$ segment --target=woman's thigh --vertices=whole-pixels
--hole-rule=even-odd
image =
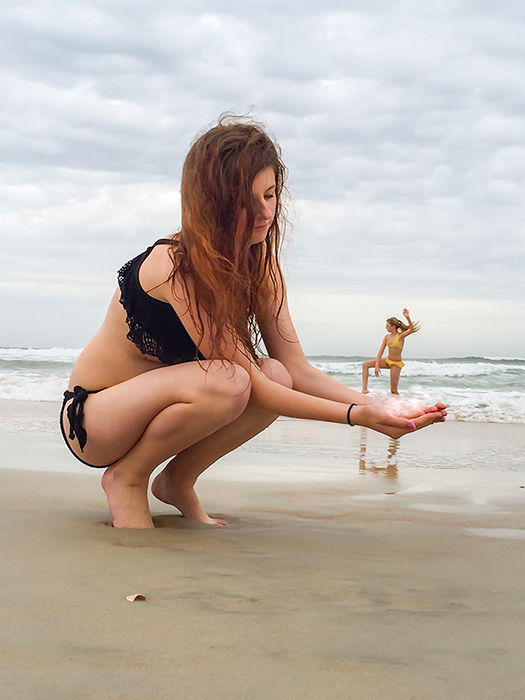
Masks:
[[[173,366],[156,368],[131,379],[90,395],[84,405],[84,426],[89,440],[81,454],[76,438],[69,442],[75,453],[90,463],[90,451],[97,455],[94,461],[98,462],[100,454],[108,454],[108,464],[128,452],[139,439],[153,419],[166,408],[178,404],[193,404],[202,399],[215,402],[220,422],[221,398],[235,400],[237,395],[241,402],[249,387],[248,373],[240,367],[215,361],[206,361],[201,363],[193,362]],[[69,433],[69,423],[65,409],[63,415],[65,434]]]

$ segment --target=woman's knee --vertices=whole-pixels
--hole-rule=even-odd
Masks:
[[[201,398],[211,398],[216,406],[238,416],[245,408],[249,400],[251,385],[249,373],[242,367],[234,363],[217,361],[210,361],[202,389]]]
[[[266,358],[262,360],[262,365],[261,367],[264,374],[270,379],[288,388],[293,388],[293,380],[289,372],[283,364],[274,358]]]

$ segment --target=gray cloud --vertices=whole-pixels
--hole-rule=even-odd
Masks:
[[[265,122],[281,143],[290,174],[292,232],[288,255],[291,290],[354,294],[368,289],[386,296],[392,292],[417,298],[428,291],[451,298],[501,301],[523,297],[522,269],[524,256],[522,190],[525,183],[525,86],[522,79],[525,67],[523,10],[512,3],[465,2],[341,2],[250,5],[228,0],[216,11],[213,4],[172,3],[110,0],[85,4],[36,1],[23,4],[5,3],[0,10],[0,80],[4,97],[0,114],[3,186],[0,191],[0,225],[5,273],[2,288],[12,301],[36,295],[34,284],[40,285],[40,299],[69,295],[95,305],[113,284],[116,267],[155,238],[178,227],[178,180],[184,155],[194,135],[226,109],[243,112],[254,106],[254,116]],[[15,338],[18,320],[14,312],[10,328]]]

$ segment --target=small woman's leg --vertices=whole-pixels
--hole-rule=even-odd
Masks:
[[[84,423],[88,436],[88,442],[82,456],[92,464],[110,464],[102,478],[102,485],[106,494],[114,527],[152,528],[147,498],[147,487],[150,474],[162,462],[238,418],[244,410],[249,399],[249,375],[242,367],[213,361],[204,362],[207,372],[197,362],[155,369],[90,396],[84,405]],[[78,454],[78,446],[76,440],[70,442],[73,450]]]
[[[375,366],[376,360],[370,360],[362,363],[362,393],[365,394],[369,393],[368,388],[368,383],[369,369]]]
[[[392,365],[390,369],[390,385],[392,394],[398,394],[398,386],[400,374],[401,372],[401,368],[394,365]]]
[[[246,442],[273,423],[278,416],[255,408],[251,401],[240,417],[236,420],[177,454],[155,479],[152,485],[152,493],[160,500],[175,506],[189,519],[211,524],[223,525],[225,521],[210,518],[202,507],[194,489],[195,483],[200,474],[222,457]],[[270,358],[263,361],[262,370],[271,379],[284,386],[292,388],[292,380],[288,372],[281,363]]]

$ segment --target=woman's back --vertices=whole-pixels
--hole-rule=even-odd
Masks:
[[[155,245],[126,263],[119,272],[119,286],[112,298],[102,326],[81,353],[73,369],[69,386],[81,385],[92,391],[109,387],[157,367],[161,364],[174,364],[195,359],[195,355],[200,356],[192,339],[188,334],[179,317],[187,315],[187,306],[180,293],[180,308],[176,310],[166,301],[163,291],[172,267],[167,245]],[[156,338],[155,320],[159,328],[164,348],[160,348]],[[174,347],[164,347],[170,344]]]

